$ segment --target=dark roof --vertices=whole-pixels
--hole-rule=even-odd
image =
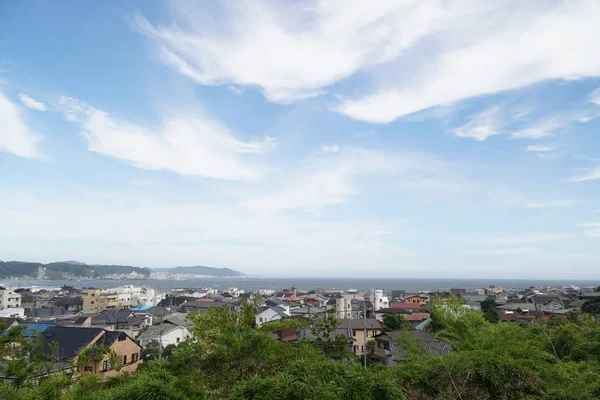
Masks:
[[[74,313],[71,311],[69,311],[61,307],[50,307],[48,308],[37,308],[25,311],[25,316],[30,318],[43,317],[49,317],[59,315],[71,315]]]
[[[337,328],[330,333],[329,340],[335,340],[339,335],[347,337],[350,341],[354,341],[353,335],[351,329],[346,327]],[[302,327],[299,328],[297,338],[302,339],[304,338],[312,342],[316,340],[317,336],[312,333],[310,328]]]
[[[168,323],[173,324],[173,325],[186,327],[191,325],[191,323],[190,322],[174,316],[175,317],[169,317],[163,322]]]
[[[75,325],[80,325],[86,322],[89,317],[87,316],[84,316],[77,318],[74,322]]]
[[[154,316],[168,315],[171,313],[166,308],[159,306],[153,306],[143,311]]]
[[[61,359],[73,359],[79,352],[83,348],[87,346],[99,335],[106,331],[101,328],[90,328],[70,327],[57,326],[47,328],[44,332],[42,336],[43,352],[49,355],[54,355],[53,345],[58,342],[58,353]]]
[[[160,301],[157,306],[162,307],[176,306],[180,306],[185,303],[188,302],[197,300],[197,298],[196,297],[184,296],[168,296]]]
[[[76,297],[65,297],[59,298],[55,301],[54,305],[57,307],[74,306],[82,306],[83,304],[83,298],[80,296]]]
[[[359,329],[364,329],[365,321],[364,319],[342,319],[339,326],[342,327],[349,328],[354,330]],[[382,329],[382,327],[378,320],[371,318],[366,318],[366,325],[367,329]]]
[[[97,324],[105,324],[124,323],[128,323],[129,318],[136,315],[130,310],[126,309],[119,310],[108,310],[104,311],[97,315],[92,318],[92,323]]]
[[[408,314],[410,310],[411,309],[400,308],[382,308],[374,312],[378,313],[382,313],[387,314],[387,313],[392,314]],[[412,309],[420,309],[420,307],[413,307]]]
[[[265,303],[269,306],[286,306],[286,303],[282,300],[278,298],[268,298]]]
[[[8,329],[9,328],[16,322],[17,323],[19,323],[19,319],[15,318],[0,317],[0,325]]]
[[[390,342],[390,351],[394,360],[399,361],[409,359],[403,343],[407,344],[412,343],[416,345],[417,349],[425,351],[431,355],[438,356],[448,354],[452,349],[448,343],[435,339],[432,335],[424,331],[393,331],[380,334],[375,337],[376,338],[386,335],[392,339]]]

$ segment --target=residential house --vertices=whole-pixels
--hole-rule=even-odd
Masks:
[[[256,320],[256,325],[259,326],[263,325],[265,323],[276,321],[289,317],[290,313],[280,306],[276,306],[274,307],[268,307],[257,313],[255,318]]]
[[[430,314],[428,313],[424,313],[418,312],[416,313],[412,313],[405,316],[412,326],[415,327],[417,326],[426,320],[430,318]]]
[[[24,314],[27,318],[37,322],[42,321],[54,321],[58,318],[66,318],[73,315],[73,312],[65,309],[61,307],[52,307],[48,308],[37,308],[26,310]]]
[[[15,292],[11,289],[2,289],[0,292],[0,310],[3,310],[13,308],[21,308],[21,296],[19,293]]]
[[[83,296],[77,296],[75,297],[61,297],[57,299],[54,303],[54,307],[61,307],[74,312],[81,311],[83,308]]]
[[[138,314],[128,309],[123,309],[119,310],[106,310],[91,318],[91,326],[100,327],[110,331],[119,331],[127,333],[130,336],[135,339],[139,335],[141,330],[150,323],[146,317]]]
[[[522,313],[509,311],[500,312],[500,322],[525,323],[533,323],[536,317],[533,315]]]
[[[127,303],[122,297],[120,302],[120,297],[118,293],[110,293],[102,289],[91,289],[87,289],[87,290],[83,298],[83,309],[97,312],[112,309],[128,308],[132,303]]]
[[[423,353],[430,355],[439,356],[447,354],[451,351],[451,346],[447,343],[439,340],[435,338],[430,334],[424,331],[393,331],[381,333],[373,338],[376,342],[375,353],[375,357],[384,362],[388,367],[393,366],[400,362],[408,360],[411,354],[416,355]]]
[[[19,324],[19,319],[17,318],[4,317],[0,318],[0,328],[6,331],[10,329],[14,326],[20,325]]]
[[[420,293],[420,294],[411,295],[407,295],[405,298],[404,302],[410,304],[417,304],[421,306],[425,305],[429,302],[430,298],[428,295]]]
[[[417,311],[421,308],[421,304],[412,303],[398,302],[394,302],[390,304],[390,308],[407,310],[411,312],[413,311]]]
[[[159,325],[148,326],[139,336],[137,340],[143,348],[153,342],[161,343],[162,348],[172,344],[176,346],[192,337],[191,333],[189,331],[185,326],[181,326],[166,322]]]
[[[330,332],[329,338],[320,337],[315,335],[310,328],[306,327],[302,327],[298,329],[297,340],[306,340],[313,343],[319,339],[323,339],[327,340],[336,341],[340,336],[347,339],[344,350],[347,352],[354,352],[354,347],[356,340],[353,335],[352,331],[353,330],[347,327],[341,326]]]
[[[353,339],[354,339],[352,351],[359,356],[363,354],[365,350],[365,329],[367,341],[371,340],[382,332],[382,327],[379,321],[373,318],[369,318],[365,319],[347,319],[341,320],[339,327],[351,329]]]
[[[43,351],[48,358],[57,360],[54,370],[59,371],[72,364],[78,366],[76,376],[80,377],[92,373],[98,373],[100,380],[123,373],[133,373],[141,361],[141,346],[123,332],[113,332],[100,328],[87,328],[54,326],[47,328],[42,335]],[[104,355],[100,361],[83,361],[79,365],[79,356],[82,350],[94,346],[105,346],[116,353],[118,367],[111,364],[108,353]]]

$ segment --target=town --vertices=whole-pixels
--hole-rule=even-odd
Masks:
[[[551,320],[566,321],[573,312],[600,299],[600,293],[595,288],[561,287],[531,287],[519,290],[492,286],[469,291],[456,287],[444,292],[428,292],[408,293],[400,289],[387,291],[376,289],[363,293],[356,290],[317,290],[305,291],[293,287],[286,290],[263,289],[251,294],[240,289],[182,288],[164,294],[150,287],[125,285],[108,289],[88,288],[79,290],[67,285],[58,288],[0,288],[0,325],[5,335],[16,329],[23,338],[41,338],[43,351],[53,362],[44,375],[69,372],[76,378],[95,373],[103,380],[115,375],[134,372],[141,362],[167,357],[181,344],[194,338],[190,316],[216,310],[221,314],[234,315],[246,304],[252,304],[255,327],[266,329],[272,325],[272,336],[283,342],[314,342],[323,339],[311,329],[328,315],[336,320],[332,330],[327,332],[327,339],[341,341],[343,350],[364,360],[390,366],[400,363],[404,359],[403,339],[416,340],[430,355],[443,355],[452,351],[452,347],[428,333],[427,327],[432,321],[430,309],[434,301],[443,304],[450,300],[459,301],[462,308],[480,311],[490,323],[532,323]],[[109,349],[104,355],[92,360],[86,354],[95,346],[104,346]],[[299,325],[282,328],[276,323],[288,320],[297,321]],[[1,378],[9,381],[14,378],[2,371]]]

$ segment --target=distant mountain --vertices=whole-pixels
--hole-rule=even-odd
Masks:
[[[0,278],[21,277],[36,277],[38,272],[38,267],[45,268],[45,274],[47,278],[61,278],[64,274],[68,274],[74,277],[83,277],[98,278],[106,275],[119,274],[129,274],[133,272],[149,276],[151,271],[147,268],[136,267],[120,265],[89,265],[74,261],[54,262],[46,264],[34,262],[10,261],[5,262],[0,262]]]
[[[154,268],[153,271],[163,272],[171,274],[182,274],[199,275],[221,277],[246,276],[246,275],[238,271],[233,270],[229,268],[218,268],[203,266],[177,266],[179,267],[167,268]]]

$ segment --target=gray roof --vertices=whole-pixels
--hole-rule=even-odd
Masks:
[[[282,317],[288,317],[288,315],[285,311],[285,309],[279,306],[275,306],[277,307],[272,307],[270,308],[276,312],[276,313]]]
[[[268,298],[265,303],[269,306],[285,306],[286,304],[283,300],[276,298]]]
[[[394,360],[398,361],[407,360],[408,356],[407,352],[403,343],[414,343],[417,347],[417,351],[423,350],[424,351],[431,355],[439,356],[448,354],[452,349],[448,343],[438,340],[426,331],[393,331],[391,332],[387,332],[377,336],[386,335],[393,339],[390,342],[390,351]]]
[[[164,335],[179,328],[179,326],[165,323],[166,324],[162,324],[150,326],[143,332],[139,335],[137,339],[139,342],[146,341],[150,341],[157,340],[161,335]]]
[[[349,328],[339,327],[341,328],[337,328],[330,333],[329,340],[335,340],[339,336],[344,336],[353,341],[355,340],[353,337],[352,330]],[[298,331],[297,338],[300,339],[306,339],[312,342],[316,340],[317,336],[312,333],[310,328],[305,327],[301,327]]]
[[[191,323],[190,322],[174,316],[175,317],[170,317],[166,318],[164,322],[167,323],[173,324],[173,325],[186,327],[191,325]]]
[[[340,327],[345,328],[349,328],[354,330],[359,329],[364,329],[365,323],[365,319],[344,319],[340,321]],[[378,320],[371,318],[366,318],[366,327],[371,330],[376,329],[382,329],[382,327]]]
[[[468,303],[473,302],[481,302],[489,298],[486,295],[464,294],[460,296]]]

